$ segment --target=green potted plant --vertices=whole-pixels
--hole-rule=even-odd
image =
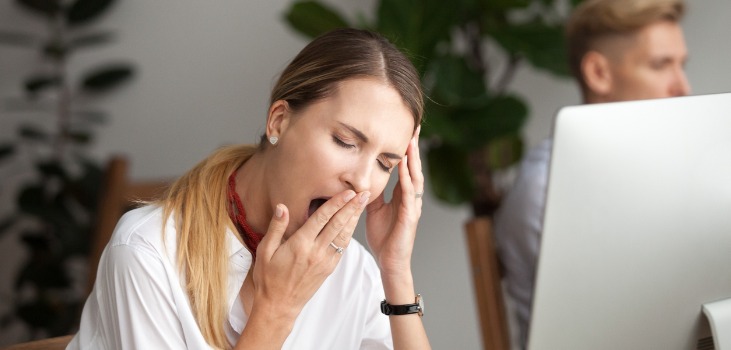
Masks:
[[[509,167],[521,159],[523,148],[521,129],[529,114],[525,100],[510,91],[510,82],[520,65],[527,64],[565,78],[569,73],[564,52],[563,25],[565,17],[557,8],[565,2],[553,0],[379,0],[373,21],[361,15],[353,23],[333,9],[316,1],[295,1],[285,15],[286,23],[309,38],[339,27],[357,27],[378,31],[393,41],[409,55],[422,76],[427,97],[426,115],[421,134],[422,144],[427,160],[430,186],[437,199],[455,205],[470,204],[475,216],[491,216],[499,205],[501,194],[494,181],[495,172]],[[575,6],[580,0],[571,0],[568,5]]]
[[[74,283],[74,275],[71,271],[74,262],[83,262],[88,254],[90,237],[102,178],[102,168],[85,152],[93,139],[94,128],[104,121],[106,114],[102,111],[89,108],[87,102],[129,80],[134,72],[131,64],[123,62],[101,64],[81,73],[80,77],[73,77],[66,68],[74,53],[113,41],[113,32],[97,30],[91,25],[110,9],[114,0],[16,0],[15,5],[46,25],[47,33],[27,33],[0,27],[0,43],[15,49],[25,49],[38,53],[42,60],[38,70],[28,75],[22,85],[23,98],[6,99],[4,112],[26,116],[19,125],[16,139],[0,140],[0,167],[14,167],[14,172],[24,174],[27,181],[22,183],[15,202],[15,211],[0,218],[0,235],[17,231],[28,253],[13,283],[14,294],[8,299],[14,304],[9,313],[0,317],[0,329],[20,321],[31,331],[31,338],[65,335],[71,333],[76,326],[82,302],[85,298],[84,281]]]

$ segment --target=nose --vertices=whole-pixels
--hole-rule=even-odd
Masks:
[[[371,184],[371,176],[374,169],[373,164],[359,164],[356,166],[354,166],[343,173],[342,178],[343,181],[349,189],[351,189],[358,193],[368,190],[370,190]]]
[[[691,89],[684,68],[681,66],[676,69],[675,79],[671,88],[671,96],[684,96],[689,94]]]

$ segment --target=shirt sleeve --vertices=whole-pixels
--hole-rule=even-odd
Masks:
[[[494,229],[497,246],[501,261],[505,269],[505,281],[508,292],[513,299],[517,318],[519,340],[522,345],[527,337],[527,331],[530,318],[535,276],[537,267],[537,259],[540,248],[550,158],[551,140],[546,140],[528,154],[521,166],[520,173],[512,189],[508,192],[494,218]]]
[[[99,306],[100,336],[97,340],[101,342],[102,347],[108,349],[186,349],[186,343],[181,324],[178,317],[169,279],[166,273],[164,264],[157,253],[151,248],[121,244],[108,246],[100,265],[96,287],[94,295]]]

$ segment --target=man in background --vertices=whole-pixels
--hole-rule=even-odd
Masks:
[[[685,6],[682,0],[588,0],[578,6],[571,15],[567,23],[566,33],[570,68],[581,90],[583,103],[599,103],[671,97],[687,95],[690,89],[684,70],[687,52],[680,21],[685,13]],[[541,239],[546,190],[552,140],[548,138],[527,154],[522,163],[516,183],[506,196],[494,219],[494,228],[499,254],[505,269],[505,281],[508,293],[515,304],[520,349],[526,347],[539,248]]]

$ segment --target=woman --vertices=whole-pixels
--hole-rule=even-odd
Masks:
[[[265,133],[259,147],[233,146],[215,152],[175,182],[162,201],[128,212],[120,221],[102,257],[94,290],[86,303],[80,330],[68,349],[199,349],[203,348],[248,349],[424,349],[430,347],[421,321],[421,308],[412,306],[416,298],[410,264],[417,223],[421,213],[423,180],[418,148],[418,132],[424,107],[418,74],[407,58],[381,36],[364,31],[343,28],[320,37],[305,47],[283,72],[272,92]],[[367,211],[366,234],[373,256],[351,238],[362,211]],[[383,192],[392,171],[398,167],[398,182],[387,204]]]

